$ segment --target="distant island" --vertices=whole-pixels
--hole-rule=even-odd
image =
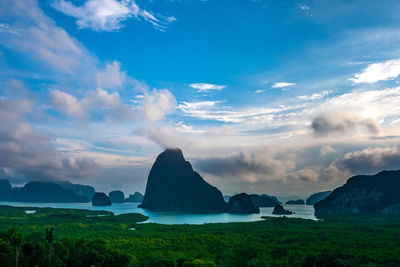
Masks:
[[[294,212],[284,209],[282,205],[279,204],[275,206],[273,210],[272,214],[277,215],[292,215],[293,213]]]
[[[143,197],[144,197],[140,192],[136,192],[133,194],[129,195],[129,197],[127,198],[125,198],[125,202],[130,202],[141,203],[143,201]]]
[[[93,188],[89,186],[78,185],[65,182],[60,183],[42,182],[35,181],[29,182],[22,187],[12,187],[8,180],[0,180],[0,201],[27,202],[43,202],[66,203],[72,203],[89,202],[91,198],[89,198]]]
[[[318,202],[314,206],[316,217],[322,217],[330,215],[357,214],[400,214],[400,171],[383,171],[374,175],[360,175],[349,178],[343,186],[336,189],[324,199]]]
[[[296,200],[290,200],[285,203],[285,204],[290,205],[305,205],[305,204],[304,200],[300,199]]]

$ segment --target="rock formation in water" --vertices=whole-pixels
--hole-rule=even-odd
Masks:
[[[258,213],[260,212],[259,208],[254,205],[249,195],[245,193],[240,193],[242,194],[237,194],[231,197],[230,198],[228,203],[229,207],[229,213],[244,214]]]
[[[280,203],[276,197],[267,195],[265,194],[260,195],[254,194],[250,194],[250,197],[255,207],[274,207],[278,204],[280,204]]]
[[[306,201],[306,205],[313,205],[327,197],[332,191],[323,191],[325,192],[320,192],[312,194]]]
[[[343,186],[336,189],[328,196],[314,205],[315,213],[316,217],[322,217],[328,215],[351,214],[400,214],[400,171],[383,171],[374,175],[359,175],[350,178]]]
[[[68,181],[63,181],[61,182],[56,182],[56,183],[64,188],[73,192],[74,194],[87,197],[90,201],[95,193],[95,189],[91,186],[87,185],[75,184],[71,183]]]
[[[123,203],[125,201],[125,197],[123,192],[119,190],[114,190],[116,191],[111,191],[108,196],[111,202],[114,203]]]
[[[7,201],[9,200],[12,188],[11,185],[7,179],[4,179],[0,180],[0,201]]]
[[[95,206],[111,206],[111,202],[108,196],[104,193],[100,192],[96,192],[93,197],[92,200],[92,205]]]
[[[285,204],[290,205],[305,205],[305,204],[304,200],[300,199],[296,200],[290,200],[285,203]]]
[[[133,194],[129,195],[129,197],[125,199],[125,202],[130,202],[141,203],[143,201],[143,197],[144,197],[140,192],[136,192]]]
[[[219,190],[205,181],[198,173],[193,170],[191,164],[185,160],[181,150],[177,149],[167,149],[158,156],[150,171],[147,182],[145,194],[142,202],[139,207],[147,209],[172,211],[176,211],[200,213],[215,213],[228,211],[228,206]]]
[[[11,194],[10,201],[23,202],[43,202],[66,203],[74,203],[89,202],[88,198],[84,196],[79,196],[57,184],[53,183],[32,181],[28,183],[22,188],[13,188]]]
[[[275,215],[292,215],[293,213],[294,212],[285,209],[279,204],[277,205],[276,205],[272,213]]]

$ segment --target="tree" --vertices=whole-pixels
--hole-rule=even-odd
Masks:
[[[15,251],[15,266],[18,267],[19,261],[19,256],[22,240],[22,235],[20,231],[16,229],[12,229],[8,231],[7,235],[9,238],[10,244],[14,247]]]
[[[47,227],[46,230],[46,242],[48,243],[49,249],[49,253],[48,257],[49,263],[49,267],[51,266],[51,251],[53,239],[53,232],[54,228],[53,227],[49,229]]]

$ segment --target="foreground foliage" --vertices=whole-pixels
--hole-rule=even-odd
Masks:
[[[35,214],[26,214],[27,208],[21,208],[2,206],[0,210],[0,258],[1,266],[176,266],[400,266],[400,216],[385,216],[381,217],[359,216],[327,218],[323,221],[282,218],[270,218],[257,222],[195,225],[177,225],[137,224],[148,218],[139,214],[131,214],[115,216],[109,212],[97,211],[37,208]]]

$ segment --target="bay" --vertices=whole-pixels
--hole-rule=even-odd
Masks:
[[[100,210],[110,211],[117,215],[119,214],[134,213],[140,213],[150,217],[145,223],[174,224],[193,224],[216,223],[239,222],[249,222],[262,220],[260,216],[279,217],[272,214],[273,208],[260,208],[260,214],[231,214],[227,213],[209,214],[195,214],[175,212],[153,211],[138,208],[139,203],[126,202],[124,203],[115,203],[111,206],[94,207],[89,203],[43,203],[21,202],[2,202],[1,200],[0,205],[4,205],[24,207],[45,207],[58,208],[77,209]],[[313,206],[297,205],[283,205],[285,209],[295,212],[295,214],[286,216],[290,218],[299,218],[316,220]]]

